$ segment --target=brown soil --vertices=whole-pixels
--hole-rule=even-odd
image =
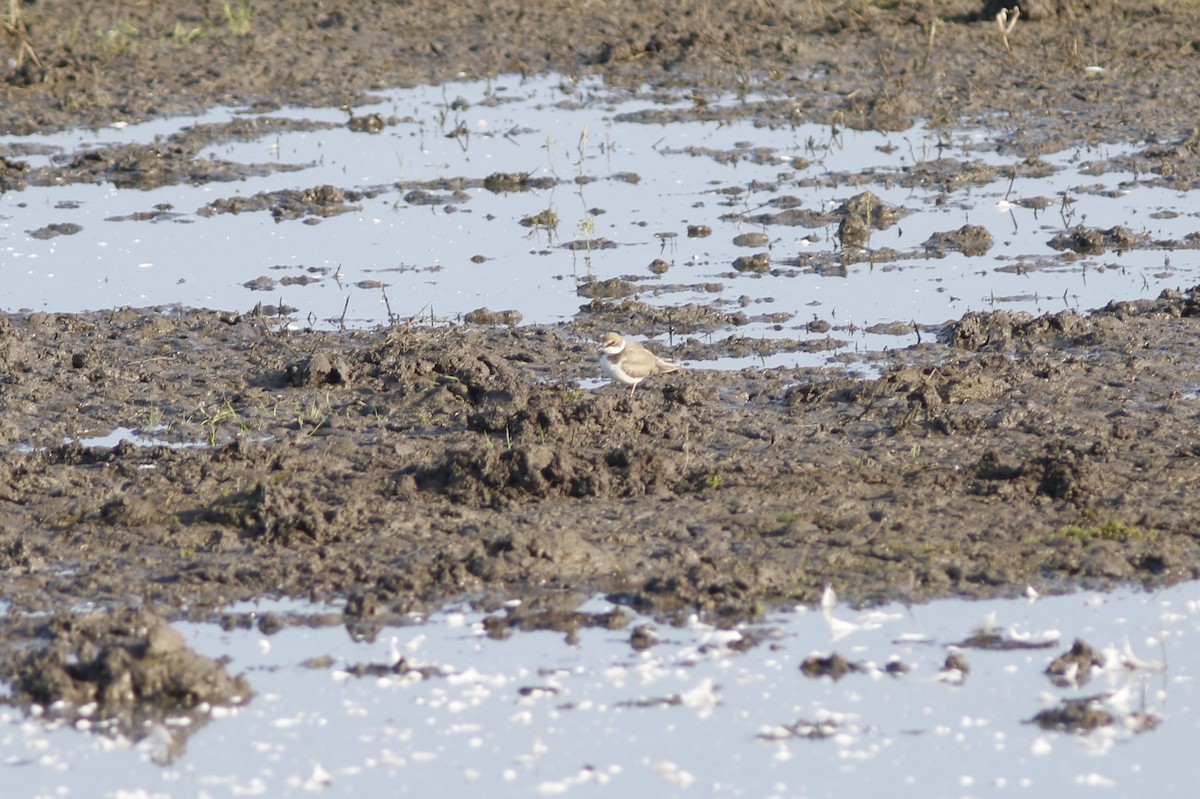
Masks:
[[[695,369],[651,379],[631,399],[622,387],[580,392],[572,382],[595,374],[600,318],[556,328],[403,327],[367,333],[285,332],[276,320],[202,312],[120,311],[87,315],[32,315],[5,319],[0,335],[7,372],[0,432],[10,444],[1,468],[0,543],[7,595],[18,610],[44,607],[50,599],[122,602],[129,596],[193,611],[268,592],[317,596],[370,594],[364,613],[384,616],[454,595],[609,592],[636,607],[660,612],[693,607],[742,617],[771,602],[816,600],[827,583],[854,600],[918,600],[951,593],[989,595],[1023,588],[1191,578],[1200,564],[1193,493],[1200,478],[1200,448],[1192,442],[1198,412],[1200,307],[1192,294],[1079,315],[972,314],[945,331],[943,339],[896,354],[877,381],[796,370],[717,372]],[[140,428],[162,445],[86,448],[78,440],[109,431],[115,419]],[[689,338],[675,347],[682,356],[700,344]]]
[[[1185,580],[1200,572],[1196,495],[1200,483],[1198,298],[1189,292],[1142,304],[1115,304],[1091,316],[971,315],[944,331],[943,341],[888,355],[877,381],[810,371],[684,372],[648,381],[631,400],[619,387],[580,392],[571,381],[596,375],[596,338],[611,326],[636,334],[663,331],[633,303],[601,301],[560,328],[401,327],[369,333],[284,332],[277,320],[224,313],[129,310],[87,315],[12,315],[0,319],[0,562],[3,598],[17,611],[65,609],[82,600],[119,607],[137,599],[170,614],[203,615],[234,599],[271,594],[350,597],[348,615],[369,622],[456,595],[576,599],[599,591],[656,614],[695,609],[744,618],[775,602],[815,601],[827,583],[853,602],[1009,593],[1025,588]],[[1190,189],[1200,164],[1190,113],[1200,76],[1195,5],[1035,2],[1006,38],[975,2],[746,2],[563,3],[477,2],[84,3],[37,0],[0,34],[13,60],[0,74],[0,133],[17,133],[128,121],[219,104],[357,104],[371,89],[510,71],[599,73],[612,83],[694,87],[700,115],[706,91],[738,89],[780,98],[753,106],[767,124],[819,122],[898,130],[919,116],[940,123],[974,119],[1009,131],[1004,147],[1027,156],[1108,140],[1148,143],[1127,168]],[[163,171],[186,166],[199,143],[176,142],[147,156],[110,153],[79,165],[76,178],[151,186]],[[86,447],[78,441],[120,423],[178,445]],[[986,231],[965,226],[926,245],[940,255],[988,250]],[[739,339],[705,343],[684,336],[659,346],[684,359],[747,348]],[[330,186],[331,197],[264,198],[263,202],[340,207],[354,200]],[[0,187],[9,190],[39,178],[0,158]],[[1113,246],[1114,231],[1095,231],[1101,243],[1063,241],[1066,249]],[[189,179],[226,180],[218,168]]]

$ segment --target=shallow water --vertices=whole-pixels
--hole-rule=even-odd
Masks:
[[[7,279],[1,308],[64,311],[173,303],[235,310],[284,303],[302,326],[375,325],[394,319],[455,319],[476,308],[518,311],[526,324],[571,319],[588,300],[576,292],[582,281],[622,276],[637,283],[640,299],[665,309],[685,303],[711,303],[747,319],[711,335],[848,340],[842,351],[777,355],[762,365],[817,364],[850,352],[903,346],[915,341],[912,324],[937,324],[972,310],[1007,308],[1037,312],[1097,307],[1112,299],[1134,299],[1197,282],[1194,254],[1151,247],[1067,259],[1047,242],[1077,224],[1104,229],[1119,224],[1155,240],[1180,240],[1195,229],[1185,195],[1151,187],[1127,173],[1096,174],[1095,165],[1132,149],[1104,145],[1042,155],[1054,173],[1037,179],[1004,176],[1024,160],[1004,153],[1004,129],[861,132],[821,125],[764,126],[753,119],[646,123],[640,113],[693,107],[689,96],[617,92],[595,82],[506,77],[497,80],[381,92],[379,104],[353,109],[359,118],[377,112],[393,122],[377,135],[351,132],[340,109],[289,109],[264,115],[335,125],[328,129],[281,133],[205,148],[200,157],[294,169],[229,183],[181,184],[146,191],[91,184],[32,188],[0,195],[0,256]],[[816,252],[840,259],[836,227],[764,226],[749,221],[784,196],[796,197],[807,210],[828,211],[867,188],[908,213],[892,228],[872,232],[865,258],[841,268],[797,267],[795,259]],[[217,199],[323,185],[381,192],[339,217],[276,222],[268,211],[202,216],[196,211]],[[42,137],[0,138],[0,155],[17,146],[45,145],[47,155],[19,157],[37,167],[101,143],[148,142],[198,123],[218,123],[255,114],[217,108],[204,116]],[[428,187],[439,200],[429,205],[409,201],[412,187],[459,177],[477,181],[499,171],[555,179],[552,188],[501,194],[470,185],[459,193]],[[995,179],[956,187],[899,185],[910,170],[948,160],[1002,167]],[[923,244],[933,233],[952,231],[967,223],[984,225],[997,241],[985,256],[928,258]],[[734,272],[733,259],[763,250],[736,246],[735,235],[766,232],[772,274]],[[37,240],[29,232],[63,222],[83,226],[75,234]],[[554,230],[523,227],[520,220],[551,209],[559,219]],[[616,241],[615,249],[568,250],[565,241]],[[154,221],[112,220],[166,208]],[[739,107],[747,100],[709,97],[710,106]],[[1046,197],[1050,206],[1039,210],[1018,204],[1029,197]],[[687,226],[708,225],[713,235],[689,239]],[[834,325],[830,334],[806,330],[814,318]],[[659,276],[648,268],[659,257],[669,268]],[[871,263],[887,247],[901,256]],[[867,332],[868,327],[892,323],[894,332]]]
[[[0,752],[5,790],[21,796],[287,795],[317,790],[330,795],[428,795],[432,792],[487,796],[617,795],[842,796],[885,789],[894,796],[1079,795],[1084,787],[1111,788],[1119,795],[1184,795],[1191,782],[1186,765],[1200,727],[1196,666],[1200,661],[1200,588],[1191,583],[1153,594],[1135,591],[981,602],[944,601],[860,612],[840,607],[771,614],[763,623],[720,631],[695,620],[686,627],[655,626],[659,644],[639,653],[630,645],[632,629],[649,621],[638,617],[622,630],[581,629],[571,644],[563,632],[516,632],[503,641],[487,637],[481,613],[452,607],[403,627],[383,627],[370,642],[339,627],[289,627],[269,636],[255,629],[226,631],[214,623],[175,625],[199,653],[229,659],[229,670],[246,674],[257,694],[245,708],[218,711],[207,724],[162,727],[137,743],[39,721],[12,707],[0,711]],[[1029,722],[1037,713],[1069,698],[1098,695],[1117,723],[1085,733],[1049,731]],[[1081,685],[1057,686],[1042,672],[1077,637],[1104,651],[1109,662]],[[982,627],[1006,640],[1043,648],[961,651],[971,670],[963,677],[941,671],[948,652]],[[801,675],[804,658],[836,652],[864,669],[836,680]],[[413,668],[432,667],[438,675],[351,677],[345,669],[356,664],[392,665],[401,656]],[[290,616],[330,612],[330,608],[266,601],[237,610]],[[1138,711],[1154,716],[1159,726],[1141,733],[1134,728]],[[597,598],[581,609],[600,613],[612,607]],[[894,677],[883,669],[897,660],[909,670]]]
[[[942,189],[898,186],[904,170],[941,156],[1012,166],[1001,145],[1003,131],[859,133],[818,126],[772,129],[741,121],[656,124],[634,121],[637,110],[689,105],[687,98],[613,95],[602,86],[514,80],[390,92],[374,110],[400,120],[376,137],[337,127],[209,148],[206,156],[305,167],[237,182],[138,190],[82,185],[36,188],[0,195],[0,266],[7,276],[3,309],[62,310],[169,303],[239,309],[284,301],[297,325],[380,324],[393,316],[450,319],[481,306],[519,310],[527,322],[553,322],[576,315],[587,277],[637,276],[643,300],[665,309],[685,302],[715,302],[750,319],[712,334],[823,338],[803,328],[813,317],[831,321],[852,352],[908,344],[913,336],[864,332],[875,323],[935,323],[971,310],[1086,308],[1196,282],[1192,253],[1150,248],[1066,260],[1046,242],[1071,225],[1125,226],[1156,239],[1181,239],[1193,230],[1185,196],[1150,188],[1119,172],[1095,176],[1089,164],[1124,152],[1116,147],[1046,154],[1058,170],[1048,177]],[[0,709],[1,790],[24,796],[272,795],[307,792],[513,795],[581,793],[819,796],[884,790],[907,797],[1079,793],[1079,786],[1181,794],[1196,726],[1197,588],[1185,586],[1156,594],[1077,595],[1028,602],[940,603],[861,614],[843,609],[772,615],[762,626],[735,631],[658,627],[663,642],[644,653],[630,647],[631,631],[582,630],[573,644],[560,633],[520,633],[500,642],[483,635],[481,614],[453,608],[363,642],[339,628],[290,627],[271,636],[205,624],[177,625],[196,649],[248,674],[258,694],[246,707],[155,729],[137,744]],[[787,263],[802,252],[838,253],[835,228],[767,227],[774,274],[735,274],[733,236],[763,228],[742,220],[782,194],[796,195],[813,210],[833,207],[866,187],[910,212],[896,227],[872,234],[870,246],[910,253],[893,260],[820,272]],[[324,184],[382,190],[353,213],[321,220],[275,222],[267,211],[206,217],[196,211],[215,199]],[[1139,734],[1122,723],[1084,735],[1045,731],[1028,722],[1045,706],[1100,692],[1118,720],[1144,708],[1162,723]],[[559,178],[554,188],[505,195],[474,188],[446,203],[419,206],[404,199],[414,182],[519,171]],[[994,614],[997,628],[1055,644],[1048,649],[964,652],[972,670],[961,685],[939,673],[948,650]],[[1114,666],[1080,687],[1056,688],[1041,671],[1078,636],[1113,652]],[[968,223],[984,224],[998,240],[986,256],[931,259],[915,256],[928,236]],[[52,137],[44,142],[68,154],[97,141],[149,141],[197,121],[190,119]],[[836,682],[799,675],[804,657],[834,651],[869,666]],[[358,663],[392,664],[402,654],[412,667],[435,666],[440,676],[349,677],[343,667]],[[82,445],[157,444],[158,438],[122,429],[105,438],[78,437]],[[603,237],[620,242],[617,249],[575,253],[559,246],[564,240]],[[556,231],[529,231],[519,219],[552,207],[560,217]],[[335,109],[291,109],[273,115],[341,123],[346,116]],[[83,226],[76,235],[37,239],[26,232],[66,221]],[[778,355],[766,364],[821,363],[836,353]],[[161,204],[172,206],[158,221],[110,221]],[[257,612],[303,613],[320,610],[263,602]],[[1057,201],[1040,212],[1013,203],[1033,195]],[[894,657],[912,669],[894,678],[882,669]],[[688,224],[712,227],[708,238],[687,238]],[[218,109],[199,121],[216,123],[239,114]],[[254,292],[242,285],[261,276],[273,288]],[[661,256],[669,270],[655,277],[647,265]],[[736,644],[761,633],[766,637],[743,653]],[[769,146],[765,158],[728,158]],[[471,136],[446,138],[461,121]],[[302,665],[327,654],[333,665]]]

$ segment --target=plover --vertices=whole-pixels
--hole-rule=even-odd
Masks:
[[[631,399],[638,384],[647,377],[677,371],[680,367],[673,362],[658,356],[644,347],[632,341],[628,341],[616,332],[610,332],[604,336],[601,348],[599,361],[602,373],[611,380],[631,386]]]

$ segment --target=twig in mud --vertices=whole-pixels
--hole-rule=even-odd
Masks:
[[[344,303],[343,311],[339,320],[339,332],[344,332],[346,328],[345,327],[345,320],[348,309],[348,305],[350,297],[348,294]]]
[[[17,54],[15,60],[16,67],[21,68],[27,56],[38,67],[42,66],[41,62],[33,48],[24,18],[19,6],[19,0],[10,0],[8,20],[0,24],[5,33],[17,40]]]
[[[690,474],[690,467],[692,451],[690,436],[690,425],[684,425],[684,439],[682,449],[684,456],[684,462],[683,473],[686,475]]]
[[[545,149],[547,153],[547,161],[550,174],[556,181],[559,179],[553,162],[553,154],[552,150],[554,143],[554,138],[552,134],[548,134],[545,143]]]
[[[926,69],[930,60],[938,27],[940,20],[935,18],[930,24],[929,29],[929,37],[927,45],[927,49],[921,66],[922,72]]]
[[[386,287],[381,285],[381,291],[387,312],[388,322],[389,326],[395,326],[397,321],[396,317],[393,313],[391,308],[389,299],[386,293]]]
[[[153,356],[129,362],[127,366],[132,367],[154,362],[171,361],[176,360],[178,353],[173,353],[169,355]]]
[[[1074,209],[1075,199],[1064,193],[1060,205],[1060,219],[1062,220],[1064,227],[1069,227],[1073,224],[1075,213]]]
[[[1010,54],[1012,54],[1012,49],[1009,42],[1008,36],[1014,30],[1021,13],[1019,7],[1014,7],[1011,12],[1005,8],[1001,8],[995,17],[1005,49]]]
[[[424,312],[427,307],[430,307],[430,303],[428,302],[421,307],[418,311],[406,320],[406,327],[411,328],[413,325]]]
[[[588,126],[585,124],[582,129],[577,144],[578,160],[576,164],[579,177],[584,177],[584,169],[586,157],[586,151],[588,136]],[[580,185],[583,185],[581,181]]]

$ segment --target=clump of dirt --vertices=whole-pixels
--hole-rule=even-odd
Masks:
[[[579,296],[589,298],[621,298],[636,294],[638,290],[634,284],[620,278],[612,278],[604,280],[586,280],[581,282],[577,290]]]
[[[915,188],[930,188],[935,187],[942,192],[944,196],[963,189],[964,186],[982,186],[990,184],[996,180],[1000,172],[999,168],[976,161],[965,162],[949,157],[940,157],[935,159],[920,162],[912,167],[899,172],[894,179],[899,185]],[[1031,169],[1028,164],[1009,168],[1010,176],[1034,177],[1035,173],[1053,173],[1053,168],[1043,162],[1038,162],[1036,169]]]
[[[1001,312],[969,313],[960,320],[951,324],[946,331],[949,341],[953,346],[976,351],[987,349],[1005,351],[1021,345],[1035,338],[1064,337],[1080,344],[1094,329],[1096,324],[1093,320],[1072,311],[1064,311],[1053,314],[1035,316],[1026,312]]]
[[[835,681],[839,680],[845,675],[863,670],[862,664],[849,661],[839,654],[835,653],[827,656],[820,656],[814,655],[807,658],[800,665],[801,672],[807,677],[814,678],[827,676]]]
[[[842,726],[834,719],[823,719],[819,721],[810,721],[801,719],[761,733],[757,736],[760,740],[777,741],[790,739],[815,740],[824,740],[842,733]]]
[[[1081,639],[1076,639],[1069,650],[1053,660],[1046,669],[1046,673],[1058,685],[1064,687],[1084,684],[1091,679],[1093,669],[1103,669],[1106,663],[1104,656]]]
[[[230,213],[237,214],[268,209],[276,220],[300,219],[306,217],[329,217],[362,209],[357,203],[377,193],[373,191],[351,191],[328,185],[323,185],[302,190],[288,189],[271,192],[262,192],[250,197],[232,197],[215,200],[197,211],[202,216]]]
[[[80,225],[73,223],[53,223],[41,228],[28,232],[31,237],[37,239],[48,239],[56,237],[60,235],[75,235],[83,229]]]
[[[483,325],[501,325],[514,326],[519,325],[522,320],[523,316],[518,310],[512,309],[493,311],[486,307],[482,307],[469,312],[463,315],[463,321],[470,324]]]
[[[489,175],[483,180],[482,187],[493,193],[510,193],[552,188],[556,184],[556,180],[549,176],[534,177],[529,173],[503,173],[497,172]]]
[[[248,702],[253,693],[244,678],[230,676],[222,664],[194,652],[168,623],[152,611],[124,609],[81,616],[60,614],[33,631],[36,637],[32,646],[21,650],[6,649],[0,668],[12,691],[10,701],[23,705],[37,705],[49,714],[103,729],[115,728],[124,736],[137,740],[149,733],[151,724],[178,715],[204,717],[212,706],[235,706]]]
[[[962,683],[970,673],[971,669],[967,660],[960,652],[954,651],[947,655],[940,672],[941,678],[949,682],[953,682]]]
[[[1078,226],[1068,231],[1057,235],[1048,242],[1049,246],[1061,250],[1071,250],[1079,254],[1099,255],[1110,249],[1123,251],[1135,248],[1138,244],[1148,240],[1148,234],[1136,234],[1122,226],[1115,226],[1106,230]]]
[[[27,174],[30,168],[26,162],[0,157],[0,192],[19,191],[23,190],[27,184]]]
[[[802,674],[810,678],[829,677],[836,682],[848,674],[857,673],[869,673],[877,671],[874,665],[849,660],[836,652],[826,656],[812,655],[804,659],[799,667]],[[896,677],[900,677],[910,672],[910,667],[898,659],[892,659],[880,670],[884,673]]]
[[[994,243],[994,238],[986,228],[976,225],[965,225],[955,231],[934,233],[923,245],[928,252],[934,257],[943,258],[950,252],[959,252],[969,257],[975,257],[985,255],[991,248]]]
[[[837,232],[837,238],[843,248],[859,248],[866,247],[872,230],[885,230],[896,224],[904,215],[903,209],[894,206],[882,200],[872,192],[866,190],[843,203],[835,213],[840,220]]]
[[[767,273],[770,268],[770,255],[767,251],[748,256],[740,256],[733,261],[733,268],[739,272]]]
[[[529,631],[548,630],[565,632],[567,643],[576,643],[580,629],[597,628],[616,631],[626,628],[633,617],[626,611],[620,608],[601,613],[590,613],[576,610],[523,605],[507,608],[504,613],[488,616],[484,621],[484,628],[489,638],[501,640],[507,638],[513,630]],[[642,636],[647,635],[643,629]]]
[[[1141,711],[1135,711],[1123,716],[1116,716],[1105,704],[1112,694],[1102,694],[1091,696],[1065,699],[1057,706],[1040,711],[1029,721],[1044,730],[1073,733],[1087,734],[1097,729],[1109,727],[1119,722],[1125,729],[1138,734],[1154,730],[1160,722],[1155,715]]]

